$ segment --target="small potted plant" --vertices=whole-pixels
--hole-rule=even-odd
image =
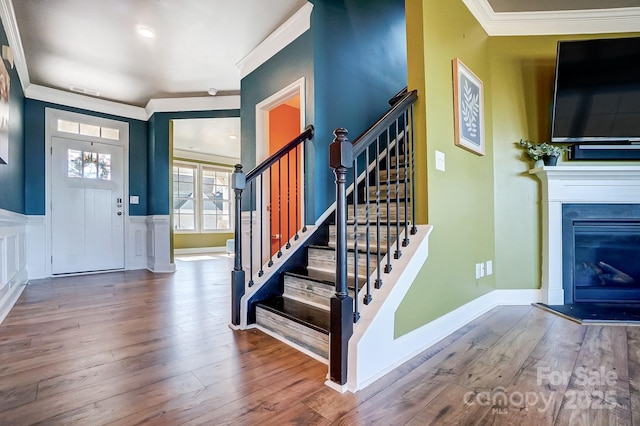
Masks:
[[[567,148],[544,142],[539,144],[522,139],[517,144],[524,149],[527,154],[534,162],[534,168],[541,167],[545,165],[551,166],[556,165],[558,157],[562,155],[566,150]]]

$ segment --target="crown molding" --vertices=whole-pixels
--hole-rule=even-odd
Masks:
[[[10,0],[0,0],[0,18],[6,33],[8,41],[14,57],[14,64],[20,80],[24,92],[30,83],[25,55],[16,19],[12,1]]]
[[[146,121],[149,117],[144,108],[92,97],[84,95],[38,85],[30,84],[25,90],[25,97],[31,99],[72,107],[128,118],[142,120]]]
[[[233,95],[229,96],[209,96],[199,97],[177,98],[165,98],[151,99],[147,104],[145,108],[147,117],[151,117],[154,113],[159,112],[197,111],[221,110],[240,109],[240,95]]]
[[[130,105],[69,92],[38,85],[30,84],[25,90],[25,97],[31,99],[108,114],[126,118],[147,121],[154,113],[161,112],[202,111],[240,109],[240,95],[227,96],[154,99],[150,100],[145,108]]]
[[[240,71],[241,79],[245,77],[296,39],[311,27],[311,13],[314,5],[308,2],[293,15],[242,59],[236,65]]]
[[[463,0],[464,3],[489,36],[555,35],[636,32],[640,31],[640,7],[624,8],[559,11],[521,12],[507,12],[497,13],[493,11],[486,0]]]

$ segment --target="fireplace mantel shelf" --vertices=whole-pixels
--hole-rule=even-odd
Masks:
[[[556,179],[584,179],[588,180],[597,179],[627,179],[632,178],[640,179],[640,166],[602,166],[583,165],[579,166],[547,166],[535,168],[529,171],[530,174],[535,174],[542,178],[542,176],[547,176],[547,179],[552,177]]]
[[[580,165],[578,166],[545,166],[530,170],[529,174],[535,174],[542,182],[541,194],[542,208],[542,295],[545,302],[554,305],[564,305],[564,292],[562,280],[562,205],[568,203],[621,203],[636,204],[640,203],[640,166],[606,166]]]

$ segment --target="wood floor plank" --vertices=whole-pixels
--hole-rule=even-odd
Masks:
[[[528,306],[500,306],[488,312],[357,393],[341,394],[325,386],[327,367],[257,330],[233,331],[228,326],[231,258],[219,256],[206,261],[184,262],[177,258],[178,273],[156,275],[145,270],[39,280],[28,285],[0,328],[0,425],[47,424],[129,425],[226,424],[240,425],[327,424],[337,425],[468,424],[629,424],[640,417],[640,330],[633,327],[583,327]],[[593,369],[601,365],[617,374],[616,384],[605,387],[617,392],[613,410],[569,410],[571,391],[583,389],[578,382],[580,368]],[[533,392],[553,394],[548,412],[540,413],[509,401],[508,411],[497,403],[468,405],[464,399],[479,397],[482,388],[503,385],[507,394]],[[538,383],[540,368],[558,372],[569,371],[568,384]],[[589,393],[603,388],[591,385]]]
[[[511,381],[548,329],[558,318],[550,315],[539,309],[531,309],[527,315],[490,348],[467,370],[456,380],[458,384],[467,388],[478,391],[490,390],[500,387],[504,387]],[[528,331],[522,334],[523,329]]]
[[[561,405],[564,393],[569,383],[569,376],[573,370],[586,332],[586,327],[561,318],[557,318],[531,353],[509,385],[504,387],[504,394],[509,398],[507,405],[495,406],[486,414],[482,421],[486,424],[512,424],[536,426],[546,424],[553,424]],[[492,397],[499,397],[503,389],[492,389]]]
[[[597,425],[631,425],[631,415],[629,397],[629,383],[627,349],[627,335],[625,327],[619,327],[589,326],[567,389],[555,424],[559,425],[570,424]]]
[[[629,371],[629,385],[632,420],[632,425],[640,425],[640,327],[626,327],[627,337],[627,347]]]

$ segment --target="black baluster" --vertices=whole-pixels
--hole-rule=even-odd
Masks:
[[[366,234],[365,238],[366,254],[366,293],[363,299],[365,305],[368,305],[372,301],[370,281],[370,268],[371,258],[370,254],[371,250],[370,245],[370,192],[370,175],[369,169],[370,159],[369,146],[365,151],[365,226]]]
[[[278,251],[277,256],[279,259],[282,255],[282,212],[282,185],[281,178],[282,180],[281,165],[281,158],[278,161],[278,191],[277,189],[278,197]]]
[[[295,200],[296,206],[295,204],[296,221],[295,228],[296,232],[295,233],[294,240],[299,240],[299,212],[300,208],[299,201],[300,198],[298,188],[299,177],[298,172],[298,164],[299,156],[298,149],[299,145],[296,145],[295,150]]]
[[[249,214],[250,218],[249,225],[249,279],[248,286],[252,287],[254,283],[253,278],[253,225],[254,195],[254,185],[252,180],[250,183],[250,193],[249,191],[250,199],[250,210]]]
[[[273,237],[273,189],[274,187],[272,173],[273,168],[272,165],[269,169],[269,182],[270,186],[269,197],[269,204],[268,208],[269,214],[269,258],[268,267],[272,267],[274,263],[273,260],[273,249],[272,247]]]
[[[380,166],[380,135],[376,139],[375,179],[376,183],[376,252],[376,265],[377,277],[374,286],[378,289],[382,287],[381,270],[381,213],[380,190],[380,175],[381,171]]]
[[[414,127],[414,110],[412,104],[409,109],[410,113],[410,132],[411,154],[411,176],[410,181],[412,190],[411,205],[412,215],[411,219],[412,225],[411,234],[414,235],[417,233],[416,220],[416,198],[415,194],[416,192],[415,169],[415,150]]]
[[[287,154],[287,163],[286,167],[287,179],[287,200],[286,204],[287,214],[287,238],[286,249],[290,249],[291,247],[290,239],[291,235],[290,228],[291,220],[290,222],[291,200],[291,196],[290,187],[291,189],[290,180],[290,156],[291,150]]]
[[[354,314],[353,321],[357,322],[360,317],[358,309],[358,301],[359,287],[358,276],[359,278],[358,269],[359,252],[358,249],[358,198],[359,194],[358,192],[357,159],[354,159],[353,166],[354,188],[352,194],[354,206],[354,221],[353,228],[354,244],[353,242],[354,251],[353,255],[354,261],[354,267],[353,265],[354,275],[353,279],[354,287]]]
[[[390,217],[391,217],[390,210],[390,191],[391,183],[390,185],[391,163],[390,159],[391,155],[391,143],[389,127],[387,127],[386,132],[386,210],[387,214],[386,221],[386,251],[387,263],[384,272],[386,273],[390,273],[392,269],[391,262],[391,258]],[[396,215],[398,210],[396,206]]]
[[[404,238],[402,244],[404,247],[408,246],[410,242],[409,238],[408,220],[409,216],[408,212],[409,196],[408,180],[409,162],[409,146],[408,131],[409,127],[408,120],[408,109],[403,113],[404,123],[403,149],[404,163],[404,168],[403,173],[404,177],[403,181],[404,195]]]
[[[264,258],[264,253],[263,255],[264,247],[264,199],[263,201],[264,193],[264,187],[263,183],[264,179],[264,175],[262,172],[259,177],[260,177],[260,257],[259,261],[260,269],[257,276],[262,277],[264,274],[263,266]]]
[[[399,259],[402,254],[400,248],[400,214],[401,210],[400,197],[400,182],[399,175],[400,167],[399,169],[400,157],[400,146],[399,121],[397,117],[394,124],[395,128],[395,189],[396,215],[396,219],[395,223],[396,227],[396,250],[394,254],[394,259]]]

